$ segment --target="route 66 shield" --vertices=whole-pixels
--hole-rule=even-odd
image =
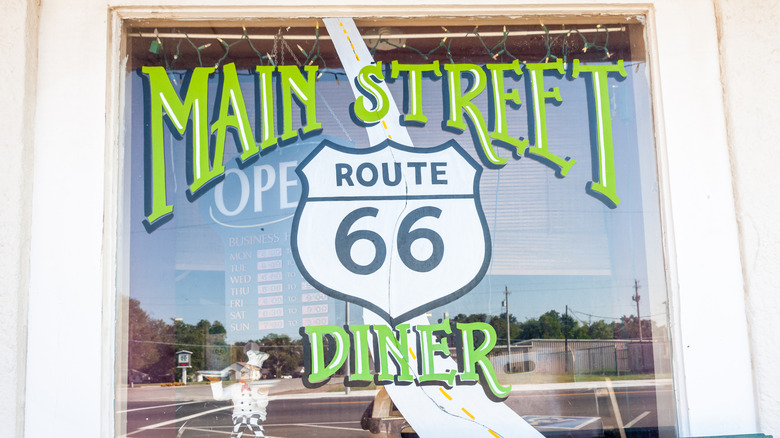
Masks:
[[[303,193],[293,221],[291,244],[294,258],[301,273],[308,282],[325,294],[358,304],[375,312],[394,325],[458,298],[472,289],[484,277],[492,254],[489,233],[479,199],[479,179],[482,169],[454,140],[435,148],[408,148],[389,141],[368,149],[345,148],[328,141],[322,143],[295,169],[302,183]]]

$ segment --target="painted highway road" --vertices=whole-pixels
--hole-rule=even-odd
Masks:
[[[618,405],[619,419],[629,433],[633,430],[646,430],[669,417],[668,413],[658,411],[657,397],[671,397],[671,385],[653,386],[619,386],[614,389],[614,402],[603,385],[581,385],[573,387],[556,389],[525,389],[513,391],[506,404],[547,436],[558,436],[561,432],[576,437],[602,436],[601,428],[613,429],[618,421],[613,405]],[[264,426],[267,437],[369,437],[374,436],[360,428],[360,418],[373,398],[374,391],[354,391],[349,395],[331,393],[272,395],[268,408],[268,416]],[[167,437],[191,438],[229,436],[232,429],[232,403],[212,401],[203,395],[194,396],[196,400],[178,401],[183,393],[171,388],[160,389],[156,393],[163,394],[167,393],[173,397],[158,396],[151,400],[130,400],[126,410],[119,412],[127,418],[127,436],[136,438]]]

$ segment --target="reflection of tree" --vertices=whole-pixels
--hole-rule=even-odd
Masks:
[[[138,300],[130,298],[129,302],[128,353],[128,367],[149,374],[153,379],[161,381],[170,381],[181,372],[175,368],[175,351],[187,350],[192,352],[192,367],[190,375],[195,375],[195,371],[206,369],[220,369],[227,365],[228,351],[229,347],[225,342],[225,327],[217,320],[213,324],[204,319],[193,326],[177,319],[170,324],[160,319],[153,319],[142,309]]]
[[[260,350],[269,354],[269,358],[263,363],[270,368],[272,374],[277,377],[286,374],[290,374],[295,370],[303,365],[303,350],[301,339],[293,340],[287,335],[281,335],[272,333],[257,341],[253,341],[260,345]],[[232,350],[231,357],[233,362],[244,361],[243,352],[243,348],[235,348],[240,347],[251,341],[246,342],[236,342]]]
[[[602,320],[599,320],[589,325],[585,325],[583,328],[587,330],[588,338],[593,339],[610,339],[614,337],[614,324],[608,324]]]
[[[639,332],[635,315],[625,316],[614,322],[607,322],[600,320],[590,323],[579,321],[569,315],[561,314],[553,309],[536,318],[531,318],[519,323],[514,315],[509,314],[510,326],[510,335],[512,342],[533,339],[564,339],[565,335],[570,339],[639,339]],[[460,314],[452,318],[452,322],[487,322],[494,328],[499,339],[498,345],[506,344],[506,314],[490,316],[482,313],[468,315]],[[652,339],[653,331],[656,327],[654,322],[646,319],[641,319],[643,339],[647,340]]]
[[[173,326],[165,323],[162,319],[153,319],[141,308],[138,300],[130,298],[129,302],[128,353],[128,368],[138,370],[153,376],[161,376],[172,373],[174,365],[174,358],[175,348],[172,344],[173,336]]]
[[[615,338],[622,339],[639,339],[639,328],[636,322],[636,315],[631,315],[629,316],[624,316],[621,318],[619,323],[616,323],[614,328]],[[642,327],[642,338],[646,340],[652,339],[652,334],[655,327],[654,322],[643,318],[640,322]]]
[[[292,341],[289,336],[283,335],[269,334],[260,341],[261,350],[265,350],[270,356],[267,361],[275,376],[292,373],[295,369],[303,365],[303,359],[302,355],[303,351],[301,342],[300,340]]]
[[[560,339],[564,338],[564,331],[561,316],[556,310],[552,310],[538,317],[542,332],[541,339]]]
[[[135,299],[130,299],[129,304],[129,332],[128,336],[130,340],[128,347],[128,351],[129,359],[128,364],[129,368],[141,370],[147,367],[151,363],[155,362],[159,357],[159,353],[156,345],[147,343],[135,342],[138,340],[152,340],[154,330],[151,327],[154,321],[150,318],[146,312],[141,309],[139,301]]]

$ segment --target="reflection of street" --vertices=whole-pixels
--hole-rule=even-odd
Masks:
[[[218,402],[210,399],[208,387],[199,385],[182,388],[168,388],[150,387],[130,389],[127,410],[127,437],[180,437],[185,438],[229,436],[232,427],[230,402]],[[296,393],[291,389],[300,386],[300,380],[294,379],[280,384],[284,393],[271,394],[267,420],[264,424],[267,437],[356,437],[373,437],[370,433],[361,429],[360,418],[373,397],[375,391],[354,391],[348,396],[342,392]],[[598,426],[602,424],[607,428],[615,421],[609,400],[597,383],[592,384],[568,384],[528,386],[517,388],[510,396],[506,404],[522,416],[547,416],[543,419],[535,418],[536,423],[544,434],[557,436],[562,432],[575,437],[601,436]],[[613,390],[624,426],[630,431],[653,426],[659,421],[657,410],[656,397],[668,397],[671,393],[671,384],[657,386],[647,381],[630,383],[619,382]],[[578,421],[562,418],[567,416],[584,418]],[[552,427],[557,417],[559,427]],[[588,416],[600,421],[587,421]]]
[[[370,433],[361,429],[360,420],[362,413],[373,397],[342,397],[310,399],[295,399],[273,400],[267,408],[268,418],[264,425],[266,437],[370,437]],[[137,437],[180,437],[187,438],[218,436],[229,436],[232,429],[231,411],[232,402],[199,402],[194,403],[135,411],[133,406],[128,406],[128,436]],[[134,408],[144,407],[139,404]]]
[[[233,406],[231,401],[214,401],[208,385],[189,385],[185,387],[170,387],[148,386],[128,389],[127,424],[127,437],[180,437],[185,438],[208,437],[229,437],[233,427],[231,416]],[[263,425],[267,437],[371,437],[370,433],[360,429],[360,419],[364,411],[373,398],[375,391],[354,391],[347,397],[342,391],[313,393],[302,386],[300,379],[283,379],[271,388],[266,420]],[[327,385],[321,389],[335,388],[337,385]],[[250,432],[243,436],[251,436]]]

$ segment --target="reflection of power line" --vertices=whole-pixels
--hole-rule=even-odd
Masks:
[[[592,290],[596,291],[604,289],[597,286],[587,287],[563,287],[555,286],[553,287],[531,288],[523,288],[524,292],[548,292],[552,290],[557,292],[564,291],[571,291]],[[490,290],[486,289],[473,290],[470,294],[478,295],[483,294],[490,294]],[[633,283],[629,284],[610,286],[610,289],[619,289],[625,287],[633,287]]]
[[[621,318],[619,317],[602,316],[590,314],[585,312],[577,311],[573,309],[570,308],[569,310],[574,313],[576,313],[590,317],[595,318],[605,319],[616,320],[621,320]]]
[[[622,317],[601,316],[579,311],[569,308],[570,311],[582,315],[594,318],[614,320],[618,321],[623,319],[624,316]],[[660,313],[658,314],[652,314],[647,317],[649,319],[662,316],[666,316],[666,313]]]
[[[583,320],[576,316],[575,311],[572,309],[568,309],[572,312],[572,316],[578,321],[584,325],[590,325]]]
[[[228,347],[233,348],[243,348],[243,346],[232,345],[224,344],[225,345],[213,344],[208,345],[200,344],[190,344],[173,342],[151,341],[130,339],[128,342],[140,343],[144,343],[164,345],[178,346],[213,348],[224,348]],[[290,347],[299,348],[303,348],[303,346],[298,344],[289,344],[287,345],[260,345],[260,348],[292,348]]]

